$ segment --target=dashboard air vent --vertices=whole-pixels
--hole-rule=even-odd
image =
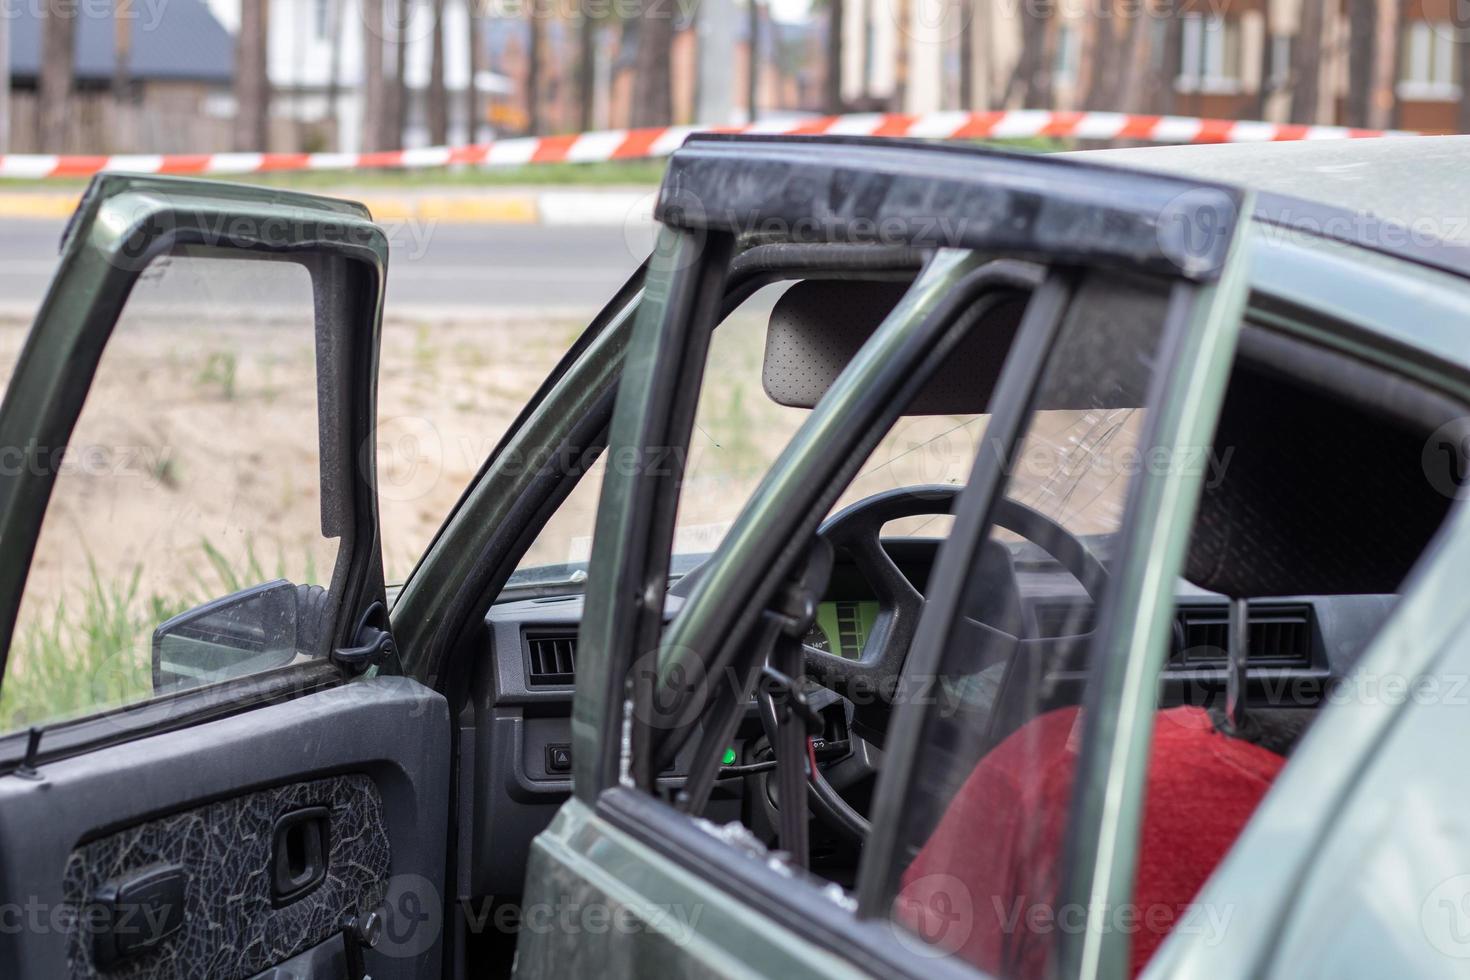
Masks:
[[[1249,610],[1250,629],[1248,659],[1251,664],[1259,666],[1310,667],[1313,633],[1311,608],[1303,605],[1253,606]],[[1228,608],[1223,606],[1181,608],[1177,614],[1176,638],[1179,648],[1175,654],[1176,661],[1186,666],[1217,666],[1225,663],[1227,656],[1228,628]]]
[[[530,686],[570,685],[574,683],[575,673],[575,655],[577,639],[575,632],[526,634],[526,641],[528,670],[527,679]]]

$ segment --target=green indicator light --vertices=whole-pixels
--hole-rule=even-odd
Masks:
[[[724,751],[721,761],[722,765],[727,766],[734,764],[737,757],[736,751],[732,746]]]

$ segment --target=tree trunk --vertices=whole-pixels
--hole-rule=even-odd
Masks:
[[[1290,115],[1292,123],[1313,124],[1318,123],[1318,109],[1322,46],[1323,6],[1328,0],[1304,0],[1301,7],[1298,31],[1292,55]]]
[[[268,0],[243,0],[237,46],[234,89],[237,106],[235,137],[236,149],[242,151],[268,151],[270,87],[267,71],[268,29]]]
[[[1041,3],[1022,3],[1021,8],[1022,49],[1002,100],[1001,108],[1007,108],[1019,101],[1025,109],[1050,109],[1052,101],[1051,73],[1047,57],[1048,37],[1052,5]]]
[[[10,145],[10,61],[9,28],[10,18],[0,16],[0,154],[8,153]]]
[[[364,41],[364,83],[362,141],[364,149],[371,151],[388,149],[386,138],[390,108],[385,74],[384,47],[385,0],[361,0],[363,5]]]
[[[1388,110],[1383,113],[1390,129],[1398,129],[1402,124],[1402,104],[1398,97],[1398,73],[1404,59],[1404,33],[1408,28],[1408,12],[1412,0],[1385,0],[1394,5],[1394,22],[1391,33],[1394,39],[1386,52],[1385,88],[1388,92]],[[1465,51],[1460,51],[1460,67],[1462,72],[1467,59]],[[1461,96],[1460,109],[1463,113],[1467,100]]]
[[[1345,123],[1350,126],[1363,128],[1370,127],[1375,75],[1377,20],[1377,0],[1346,0],[1349,25],[1348,82],[1345,105]]]
[[[120,106],[130,101],[130,57],[132,38],[132,13],[129,0],[114,0],[114,43],[113,47],[114,61],[112,83],[112,91],[114,102]]]
[[[837,115],[844,112],[843,83],[844,0],[826,0],[828,13],[826,48],[825,110],[828,114]],[[968,29],[961,36],[961,83],[962,97],[968,107],[968,99],[964,94],[970,81],[964,49],[971,38]]]
[[[479,38],[480,22],[478,12],[479,0],[466,0],[467,28],[469,79],[465,93],[465,107],[467,126],[467,142],[474,143],[479,139],[479,128],[482,116],[481,105],[476,79],[483,67]]]
[[[1092,31],[1091,62],[1089,68],[1087,90],[1084,100],[1085,108],[1115,112],[1121,108],[1126,40],[1123,23],[1113,3],[1100,4],[1091,24]]]
[[[404,137],[408,124],[410,105],[410,95],[407,82],[407,41],[413,14],[411,0],[397,0],[395,19],[396,30],[393,36],[395,59],[395,71],[393,76],[391,130],[386,149],[396,149],[404,146]]]
[[[346,149],[342,146],[340,102],[341,90],[341,72],[343,48],[343,0],[332,0],[332,5],[330,10],[332,39],[327,89],[327,114],[332,127],[334,148],[339,151]]]
[[[1146,111],[1152,99],[1153,74],[1150,68],[1153,62],[1152,51],[1153,41],[1152,32],[1153,16],[1141,12],[1136,15],[1123,18],[1124,27],[1122,64],[1118,66],[1119,80],[1114,94],[1115,100],[1111,110],[1134,113]]]
[[[746,95],[747,121],[753,123],[757,120],[759,109],[758,102],[759,84],[760,48],[759,42],[760,28],[759,8],[757,0],[747,0],[747,57],[746,74],[747,90]]]
[[[541,128],[540,108],[542,37],[542,25],[533,3],[528,8],[528,27],[526,89],[525,95],[527,132],[532,135],[539,135]]]
[[[1457,106],[1456,129],[1458,133],[1470,133],[1470,52],[1460,50],[1456,73],[1462,96]],[[1399,104],[1396,98],[1390,124],[1396,128],[1400,125],[1398,109]],[[1399,28],[1400,34],[1406,21],[1404,5],[1399,8]],[[1458,30],[1457,39],[1463,40],[1464,36],[1463,32],[1468,24],[1456,23]],[[1395,58],[1395,70],[1399,66]],[[1395,46],[1397,50],[1402,46]]]
[[[72,86],[75,45],[76,10],[57,3],[42,4],[42,59],[39,82],[37,119],[39,146],[42,152],[65,153],[71,148],[66,145],[69,126],[69,104]]]
[[[1262,10],[1262,42],[1258,67],[1259,82],[1256,95],[1256,101],[1253,114],[1256,119],[1264,121],[1267,117],[1270,99],[1275,90],[1274,34],[1272,30],[1271,7],[1270,0],[1265,0]]]
[[[671,71],[670,66],[673,32],[673,3],[645,0],[638,32],[632,112],[632,126],[638,127],[668,126],[673,120]]]
[[[434,21],[432,31],[430,75],[427,102],[427,110],[430,144],[437,146],[447,145],[448,140],[448,98],[445,83],[444,16],[445,0],[433,0],[433,15]]]
[[[902,113],[906,111],[910,57],[911,4],[918,0],[893,0],[892,14],[899,26],[899,36],[896,49],[893,90],[888,100],[888,111],[894,113]]]
[[[1183,32],[1184,22],[1176,6],[1170,5],[1164,36],[1162,56],[1160,60],[1160,76],[1158,80],[1155,110],[1161,114],[1173,113],[1175,109],[1178,78],[1182,71]]]
[[[585,9],[580,18],[578,39],[579,51],[577,73],[579,116],[579,127],[584,132],[594,129],[596,41],[600,23]]]

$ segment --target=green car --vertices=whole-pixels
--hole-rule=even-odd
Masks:
[[[385,585],[385,514],[429,509],[378,463],[407,436],[378,431],[378,380],[404,351],[379,348],[389,239],[361,206],[282,191],[159,177],[104,175],[94,180],[64,236],[61,262],[0,410],[0,976],[302,978],[823,975],[1069,977],[1459,975],[1470,952],[1470,798],[1449,764],[1470,745],[1470,518],[1470,234],[1461,214],[1464,139],[1151,149],[1045,156],[901,140],[694,136],[671,159],[657,201],[655,250],[570,347],[487,454],[401,585]],[[420,403],[492,397],[468,376],[469,345]],[[95,407],[147,392],[159,415]],[[161,431],[197,455],[144,452]],[[205,528],[206,573],[183,559]],[[203,344],[222,331],[243,344],[231,355]],[[102,567],[138,569],[115,590]]]

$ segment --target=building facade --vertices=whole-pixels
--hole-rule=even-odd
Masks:
[[[844,28],[843,93],[853,108],[916,113],[958,109],[1021,108],[1020,87],[1011,84],[1022,54],[1021,3],[1032,2],[1049,12],[1044,56],[1053,109],[1089,108],[1089,86],[1101,45],[1113,44],[1126,27],[1111,32],[1099,11],[1139,9],[1137,4],[1090,0],[847,0]],[[1126,70],[1148,73],[1132,104],[1090,105],[1119,111],[1166,112],[1179,115],[1339,124],[1346,123],[1350,34],[1346,0],[1154,0],[1147,6],[1148,36],[1136,50],[1146,51],[1146,63],[1124,61]],[[1438,132],[1456,132],[1459,106],[1458,61],[1470,30],[1455,21],[1455,0],[1381,0],[1376,5],[1368,125]],[[1298,44],[1317,44],[1315,99],[1309,111],[1293,113],[1293,93],[1299,80]],[[967,105],[959,81],[966,50],[970,59],[971,94]],[[961,38],[969,24],[968,44]]]

